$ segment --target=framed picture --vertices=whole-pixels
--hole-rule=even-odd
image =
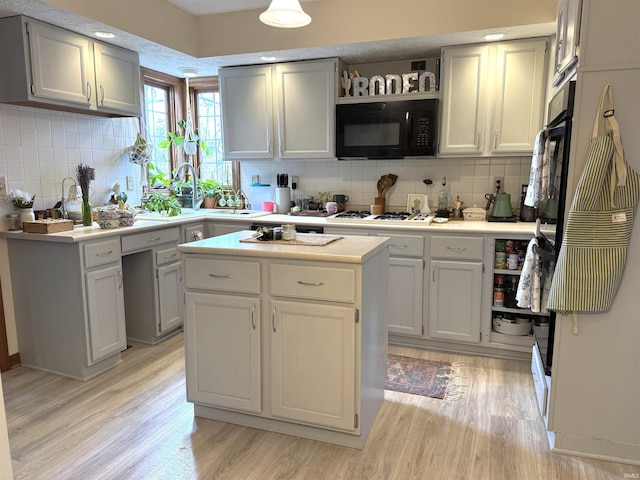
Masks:
[[[427,196],[422,194],[408,194],[407,207],[407,212],[412,213],[417,213],[424,212],[429,208],[425,208],[425,206],[428,207],[427,200]]]

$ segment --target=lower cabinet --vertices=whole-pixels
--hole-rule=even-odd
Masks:
[[[189,353],[186,357],[187,397],[189,401],[249,412],[261,413],[261,355],[260,340],[261,336],[260,305],[259,298],[223,295],[210,293],[196,293],[188,292],[186,296],[186,307],[185,346]]]
[[[158,335],[168,332],[183,325],[183,289],[182,268],[181,263],[174,263],[169,265],[161,266],[157,268],[158,304],[159,308]]]
[[[88,314],[90,352],[91,361],[95,362],[126,349],[126,334],[122,266],[118,264],[113,266],[87,272],[86,277],[87,306]]]
[[[355,399],[355,343],[356,325],[354,319],[355,312],[353,307],[347,307],[280,300],[271,302],[271,353],[270,357],[271,387],[271,413],[278,417],[345,430],[354,431]]]
[[[439,339],[470,343],[480,343],[481,339],[482,290],[483,256],[483,237],[438,236],[434,235],[431,240],[431,251],[429,301],[429,337]]]

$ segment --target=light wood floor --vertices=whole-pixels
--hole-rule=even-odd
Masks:
[[[636,478],[639,467],[549,453],[542,422],[537,413],[528,363],[524,362],[453,354],[390,346],[390,352],[465,363],[463,383],[468,384],[461,399],[451,402],[386,391],[384,404],[363,451],[194,417],[192,405],[185,401],[183,338],[182,333],[156,346],[136,345],[123,354],[124,363],[86,383],[19,367],[2,375],[15,479],[37,480],[214,479],[349,479],[372,478],[384,480],[430,479],[517,480],[586,480]]]

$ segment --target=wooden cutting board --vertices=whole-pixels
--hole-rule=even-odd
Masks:
[[[73,230],[74,226],[74,220],[54,219],[47,219],[45,220],[37,220],[22,223],[23,232],[30,233],[40,233],[45,234]]]

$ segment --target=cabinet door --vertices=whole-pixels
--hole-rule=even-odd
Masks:
[[[275,97],[278,115],[278,153],[281,158],[335,158],[335,92],[337,61],[319,61],[276,65]]]
[[[187,398],[190,402],[257,413],[261,412],[260,347],[260,300],[256,298],[190,292],[186,294],[185,352],[187,379]]]
[[[248,67],[225,69],[221,69],[219,77],[221,94],[224,147],[225,159],[260,158],[274,158],[272,142],[273,134],[272,77],[272,66],[264,67]]]
[[[473,343],[480,343],[482,271],[482,262],[439,261],[431,261],[431,276],[429,302],[429,336],[433,338]]]
[[[271,412],[272,416],[354,432],[356,363],[355,354],[355,312],[353,308],[297,302],[273,301],[271,305],[270,331],[271,341]]]
[[[80,106],[89,107],[92,96],[96,96],[93,90],[94,78],[91,45],[90,40],[74,33],[36,22],[29,21],[27,25],[31,56],[32,86],[32,94],[37,97],[74,103]]]
[[[131,114],[139,116],[141,112],[140,87],[140,75],[138,54],[108,45],[96,42],[93,47],[95,68],[97,106],[98,110],[105,110]]]
[[[126,349],[126,334],[122,268],[120,264],[115,266],[88,272],[86,274],[86,287],[90,351],[90,364]]]
[[[546,65],[547,41],[531,41],[496,44],[496,84],[491,149],[492,153],[529,153],[533,151],[536,135],[542,126],[544,102],[543,96]]]
[[[442,119],[441,123],[440,154],[480,154],[483,150],[483,138],[485,126],[485,108],[487,93],[487,75],[489,50],[486,45],[460,48],[444,49],[442,56],[443,66]]]
[[[157,271],[158,289],[159,294],[158,297],[159,308],[158,335],[169,331],[183,324],[182,307],[184,299],[183,292],[182,269],[180,262],[169,265],[158,267]]]
[[[417,336],[421,336],[423,332],[423,259],[395,258],[391,257],[389,261],[388,276],[388,294],[387,298],[388,308],[388,329],[389,333]]]

